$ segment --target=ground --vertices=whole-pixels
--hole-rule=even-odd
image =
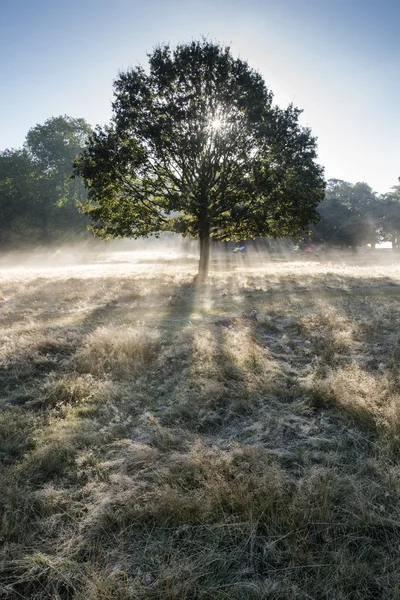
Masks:
[[[6,599],[114,600],[342,599],[400,599],[400,481],[399,477],[400,423],[399,367],[400,353],[400,260],[376,263],[376,254],[357,256],[274,258],[250,251],[248,256],[214,255],[209,281],[203,286],[195,285],[196,259],[165,252],[161,256],[148,252],[112,252],[81,256],[60,252],[40,257],[5,258],[0,266],[0,448],[1,516],[0,593]],[[258,321],[239,320],[231,327],[215,326],[216,320],[258,310]]]

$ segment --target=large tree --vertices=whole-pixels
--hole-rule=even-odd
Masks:
[[[149,57],[149,71],[137,67],[120,74],[114,85],[113,117],[109,126],[97,128],[76,164],[76,173],[82,175],[88,188],[88,201],[83,210],[92,218],[94,233],[102,237],[142,237],[168,230],[199,237],[200,243],[199,275],[202,279],[208,272],[210,239],[244,239],[258,235],[283,236],[296,234],[317,217],[316,208],[324,193],[323,169],[316,163],[316,142],[308,129],[300,126],[298,121],[301,111],[291,105],[283,110],[273,105],[273,96],[259,73],[251,69],[246,62],[233,58],[228,48],[206,41],[195,42],[172,49],[168,46],[158,47]]]

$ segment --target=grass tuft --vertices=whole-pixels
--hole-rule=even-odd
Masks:
[[[140,326],[127,328],[121,327],[106,327],[102,326],[90,335],[84,346],[75,356],[74,363],[78,371],[100,377],[109,376],[116,379],[123,378],[131,378],[138,375],[140,369],[150,368],[151,363],[155,358],[161,347],[161,341],[159,333],[153,329]]]

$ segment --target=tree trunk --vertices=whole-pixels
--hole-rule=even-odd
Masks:
[[[209,231],[205,231],[200,233],[200,256],[198,274],[198,280],[202,282],[205,280],[208,274],[209,270],[210,243]]]

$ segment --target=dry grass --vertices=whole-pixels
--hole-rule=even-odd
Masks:
[[[76,355],[74,363],[76,369],[100,377],[107,375],[116,379],[123,378],[131,378],[137,376],[141,369],[151,369],[152,362],[160,351],[160,337],[158,332],[142,326],[136,327],[101,327],[95,330],[81,349]]]
[[[0,593],[5,599],[60,600],[214,600],[399,599],[400,487],[398,457],[400,449],[399,332],[400,267],[345,263],[262,262],[261,257],[221,257],[207,285],[200,289],[193,283],[194,262],[137,263],[122,262],[120,255],[93,264],[1,271],[0,422],[0,540]],[[257,309],[259,321],[228,328],[214,326],[215,319]]]

